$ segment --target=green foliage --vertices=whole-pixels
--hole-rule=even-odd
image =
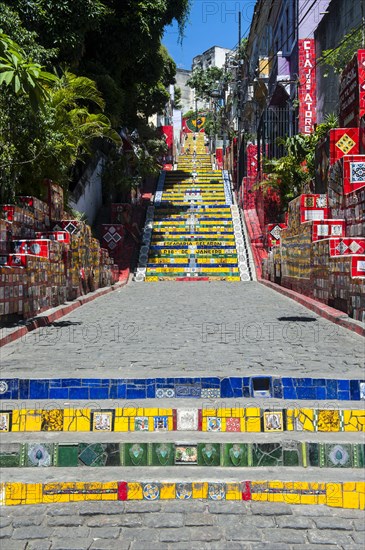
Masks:
[[[216,67],[211,67],[205,70],[200,68],[196,68],[193,72],[191,77],[188,79],[187,84],[190,87],[196,90],[197,96],[202,99],[209,100],[212,92],[218,88],[220,83],[224,77],[224,69]]]
[[[353,57],[355,52],[362,46],[362,28],[359,29],[353,29],[343,37],[338,47],[332,49],[324,50],[318,61],[320,64],[324,64],[332,68],[336,74],[340,74]]]
[[[174,86],[174,108],[178,110],[179,108],[180,110],[182,106],[181,101],[182,95],[181,88],[176,86]]]
[[[259,183],[265,194],[272,188],[278,190],[281,198],[281,204],[284,212],[289,202],[303,192],[304,187],[315,177],[315,150],[318,143],[327,133],[330,129],[336,127],[338,123],[337,117],[333,114],[328,114],[322,124],[318,125],[313,134],[299,134],[294,136],[279,140],[279,144],[284,144],[287,154],[279,159],[266,159],[264,166],[264,170],[268,178]]]

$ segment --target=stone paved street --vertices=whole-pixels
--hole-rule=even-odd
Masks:
[[[360,378],[364,376],[365,351],[363,338],[322,318],[293,301],[258,283],[193,282],[189,283],[164,282],[144,284],[132,283],[120,290],[79,308],[51,326],[36,330],[1,350],[2,376],[59,377],[62,367],[62,376],[109,377],[189,376],[275,374],[282,376],[292,375],[341,378],[342,376]]]
[[[1,550],[110,550],[115,548],[119,550],[188,550],[192,549],[225,550],[362,550],[364,546],[364,513],[357,510],[335,510],[320,506],[299,506],[283,504],[230,502],[215,502],[194,501],[184,502],[91,503],[29,507],[25,506],[0,509],[1,531]]]

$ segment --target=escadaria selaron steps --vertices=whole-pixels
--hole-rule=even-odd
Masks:
[[[342,377],[330,378],[332,370],[313,363],[310,372],[304,367],[255,367],[248,372],[250,346],[242,344],[242,362],[239,367],[210,343],[217,356],[197,359],[189,350],[189,363],[196,371],[187,378],[181,365],[174,367],[172,361],[148,374],[139,366],[124,364],[122,378],[118,378],[116,357],[127,353],[115,339],[107,345],[114,347],[113,365],[103,355],[104,364],[66,375],[66,366],[52,347],[53,364],[49,375],[39,368],[46,348],[36,341],[29,352],[32,374],[23,366],[14,378],[15,346],[10,344],[0,385],[0,428],[2,435],[0,462],[2,469],[0,499],[1,505],[48,504],[96,501],[140,501],[205,499],[209,501],[258,501],[274,507],[276,503],[325,505],[338,508],[365,509],[364,463],[365,387],[361,367],[344,367]],[[198,286],[200,296],[207,286],[225,286],[223,282],[204,284],[204,280],[249,281],[254,277],[244,230],[232,196],[229,177],[225,172],[213,170],[201,135],[194,140],[190,134],[185,144],[188,153],[180,157],[177,171],[161,173],[154,204],[148,212],[136,281],[203,281],[185,285],[191,295]],[[174,282],[160,286],[158,300],[178,299]],[[134,290],[143,289],[149,307],[153,310],[155,285],[131,285]],[[260,341],[254,351],[263,362],[266,343]],[[196,309],[204,307],[208,298],[195,295]],[[158,346],[155,333],[153,344],[161,354],[168,354],[161,340]],[[140,315],[148,317],[144,332],[155,319],[140,307]],[[122,319],[132,307],[124,295]],[[82,352],[89,362],[93,351],[92,343]],[[80,321],[71,315],[64,322],[77,325]],[[228,287],[249,289],[254,285],[232,285]],[[286,342],[287,354],[294,353],[290,343]],[[248,293],[241,309],[249,307]],[[154,363],[151,353],[144,363]],[[113,309],[107,298],[103,306]],[[221,303],[227,308],[226,294]],[[166,332],[165,337],[170,342],[172,335]],[[234,315],[232,302],[228,314]],[[58,327],[50,327],[50,336]],[[270,340],[270,354],[275,343]],[[139,359],[136,351],[130,358]]]
[[[177,170],[161,173],[155,197],[154,207],[150,207],[144,232],[138,267],[135,276],[135,281],[188,280],[210,280],[247,281],[252,280],[252,270],[249,262],[247,244],[242,229],[240,216],[237,207],[233,203],[232,193],[228,173],[212,169],[209,155],[205,150],[203,134],[199,134],[194,138],[188,136],[185,145],[185,155],[180,156]]]

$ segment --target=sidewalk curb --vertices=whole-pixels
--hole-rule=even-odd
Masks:
[[[128,283],[128,279],[116,283],[110,287],[105,287],[87,295],[79,297],[71,303],[61,306],[55,311],[47,315],[47,311],[33,319],[25,326],[20,327],[4,337],[0,338],[0,348],[23,337],[28,333],[38,328],[48,326],[55,321],[72,312],[76,309],[98,298],[121,288]]]
[[[270,281],[259,278],[258,282],[271,289],[297,302],[324,318],[330,321],[356,333],[361,336],[365,336],[365,327],[361,326],[358,322],[352,319],[345,313],[339,310],[333,308],[314,299],[292,290],[288,289]]]

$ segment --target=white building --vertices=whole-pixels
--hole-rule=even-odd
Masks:
[[[226,59],[226,54],[231,53],[231,50],[229,49],[217,46],[213,46],[201,54],[193,58],[192,69],[193,70],[196,68],[201,68],[205,70],[211,67],[216,67],[221,68],[224,66]]]

